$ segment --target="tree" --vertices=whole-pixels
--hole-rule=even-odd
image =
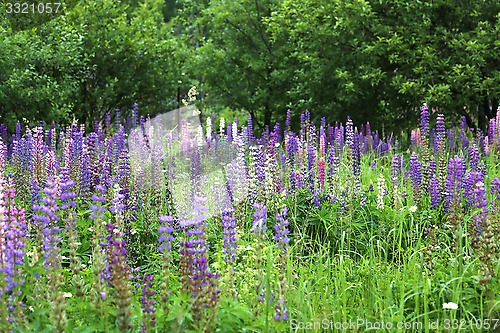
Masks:
[[[218,102],[236,109],[242,109],[251,113],[256,122],[263,124],[270,124],[274,114],[280,111],[284,113],[287,104],[283,99],[283,87],[287,84],[280,78],[280,59],[277,55],[275,46],[272,42],[267,27],[267,22],[280,3],[276,0],[249,0],[239,1],[220,0],[211,2],[209,7],[204,10],[198,22],[206,34],[201,41],[200,46],[196,51],[195,73],[200,77],[210,97]]]
[[[136,8],[131,16],[127,15],[127,7],[117,1],[106,0],[102,1],[86,1],[78,4],[71,11],[39,26],[17,32],[4,25],[1,44],[0,67],[0,122],[8,123],[10,128],[22,117],[32,121],[41,119],[66,123],[75,117],[91,126],[95,120],[102,120],[106,114],[118,108],[122,109],[122,115],[127,115],[134,102],[138,102],[142,113],[152,115],[176,106],[177,80],[181,70],[177,64],[177,43],[169,37],[168,26],[164,23],[161,0],[146,0]]]

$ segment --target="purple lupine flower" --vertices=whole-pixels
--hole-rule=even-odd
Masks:
[[[429,133],[429,115],[428,106],[424,103],[421,108],[420,119],[420,127],[421,135],[426,137]]]
[[[314,167],[315,165],[316,151],[315,147],[311,144],[310,143],[307,147],[307,160],[308,176],[307,181],[308,179],[309,188],[312,189],[314,188],[315,172]]]
[[[234,212],[231,208],[230,210],[224,210],[222,213],[222,225],[223,233],[224,261],[232,263],[236,260],[236,251],[237,247],[236,238],[236,217],[234,216]]]
[[[444,115],[442,114],[438,114],[437,116],[435,132],[434,148],[436,152],[441,151],[444,149],[445,139],[445,134],[446,128],[445,130]]]
[[[298,144],[297,140],[295,136],[295,133],[291,132],[288,137],[287,144],[287,165],[290,171],[289,175],[290,179],[290,185],[291,189],[293,189],[297,188],[296,179],[296,173],[295,169],[296,163],[296,155],[298,151]]]
[[[113,162],[117,162],[120,158],[124,150],[126,151],[125,134],[123,126],[120,125],[117,132],[112,136],[113,155]]]
[[[291,130],[291,111],[289,108],[286,113],[285,128],[287,132],[290,132]]]
[[[16,206],[15,199],[16,195],[14,187],[11,181],[4,185],[3,175],[0,172],[0,275],[3,275],[3,279],[5,284],[3,289],[0,289],[0,296],[6,293],[10,294],[5,307],[8,311],[7,318],[8,322],[15,324],[22,311],[23,304],[21,298],[22,292],[21,288],[24,283],[24,279],[22,271],[22,266],[24,266],[24,250],[27,237],[25,214],[25,210]]]
[[[328,149],[328,156],[327,160],[328,166],[327,175],[329,179],[336,173],[336,171],[340,165],[340,160],[339,158],[335,156],[335,150],[333,145],[330,145]]]
[[[476,239],[479,239],[479,237],[483,231],[485,222],[487,218],[488,211],[486,197],[486,192],[483,181],[479,181],[474,184],[473,191],[473,200],[475,207],[481,211],[473,217],[474,223],[474,228],[476,232]]]
[[[276,142],[281,142],[282,138],[282,135],[280,125],[278,122],[276,122],[274,127],[273,132],[275,134]]]
[[[453,201],[455,194],[456,165],[454,157],[449,159],[448,168],[448,173],[446,183],[445,202],[444,207],[446,212],[450,212],[450,207]]]
[[[313,192],[313,205],[319,209],[321,209],[321,204],[318,190],[316,189],[314,189]]]
[[[6,144],[0,139],[0,177],[2,177],[4,173],[5,169],[5,165],[6,165],[8,149]]]
[[[155,309],[156,302],[153,298],[155,293],[152,289],[152,283],[154,279],[153,275],[149,274],[145,274],[143,278],[142,283],[143,283],[141,299],[141,306],[143,315],[143,319],[141,323],[141,333],[146,333],[151,332],[154,328],[156,324],[156,316],[155,318],[156,307]]]
[[[431,201],[431,208],[435,209],[435,208],[439,207],[440,203],[440,201],[439,182],[438,178],[434,175],[431,180],[429,189],[430,193]]]
[[[129,283],[129,278],[130,268],[127,262],[127,254],[125,241],[123,238],[123,234],[115,224],[108,223],[106,228],[107,232],[105,247],[107,247],[108,269],[110,275],[109,279],[110,285],[115,291],[116,295],[116,304],[117,308],[116,319],[117,325],[120,331],[127,331],[131,329],[131,311],[130,307],[131,303],[131,295]]]
[[[253,224],[251,231],[253,233],[258,237],[261,238],[265,238],[265,236],[267,229],[267,209],[265,205],[262,205],[258,203],[255,203],[254,206],[255,211],[253,215],[254,219]]]
[[[471,148],[470,146],[469,153],[469,168],[474,171],[478,171],[479,156],[479,152],[478,148],[476,144],[473,144]]]
[[[64,167],[61,168],[60,191],[60,198],[62,202],[61,205],[61,210],[65,210],[69,208],[74,208],[77,206],[75,201],[76,195],[71,189],[75,184],[75,182],[69,178],[69,173],[65,165]]]
[[[393,157],[391,165],[391,180],[394,186],[395,185],[399,182],[398,181],[401,169],[400,166],[400,158],[398,154],[395,154]]]
[[[133,105],[132,114],[132,118],[131,123],[132,121],[132,127],[136,127],[138,124],[139,107],[137,103],[134,103]]]
[[[290,223],[286,219],[288,208],[284,206],[283,212],[276,215],[276,219],[277,223],[274,227],[276,234],[273,239],[276,241],[276,247],[279,251],[278,258],[280,265],[278,277],[279,289],[278,299],[275,308],[275,312],[274,319],[277,321],[286,321],[289,316],[288,310],[285,303],[286,287],[286,256],[288,252],[288,246],[289,240],[288,236],[290,232],[288,227]]]
[[[329,145],[334,144],[334,135],[335,131],[334,127],[329,124],[328,123],[327,130],[327,142]]]
[[[248,136],[248,140],[251,145],[254,141],[254,134],[253,121],[252,116],[250,113],[248,116],[247,130]]]
[[[492,185],[490,191],[491,194],[496,194],[495,202],[496,200],[500,200],[500,179],[497,177],[496,177],[492,180],[491,185]]]
[[[180,242],[180,268],[182,291],[190,294],[193,301],[191,307],[194,321],[199,322],[202,317],[204,309],[209,302],[211,307],[216,305],[212,303],[217,297],[218,291],[216,287],[216,283],[218,276],[209,272],[207,258],[208,245],[206,241],[206,235],[205,231],[206,225],[205,219],[207,218],[205,205],[206,199],[195,195],[194,200],[194,215],[193,220],[181,221],[180,226],[184,229],[185,239]]]
[[[49,178],[47,181],[47,185],[43,191],[45,196],[41,201],[41,205],[33,205],[33,210],[34,212],[33,219],[37,228],[41,232],[43,243],[43,254],[47,268],[57,269],[60,264],[60,258],[58,245],[60,241],[59,233],[62,231],[56,224],[60,218],[56,213],[59,208],[56,201],[59,199],[58,190],[59,183],[58,185],[53,178]]]
[[[106,189],[103,185],[97,185],[96,188],[98,191],[100,195],[94,194],[92,195],[91,199],[93,203],[90,207],[90,208],[92,212],[90,216],[90,218],[95,219],[102,219],[104,216],[105,211],[106,213],[106,209],[107,208],[103,207],[103,204],[106,200],[104,196]]]
[[[304,113],[303,113],[301,114],[300,115],[300,123],[301,129],[306,123],[306,118]]]
[[[158,228],[160,235],[158,241],[160,244],[159,251],[164,253],[166,252],[170,252],[172,248],[172,242],[174,239],[173,233],[175,229],[174,228],[175,219],[171,216],[161,216],[157,219],[163,224]]]
[[[163,224],[158,228],[160,235],[157,241],[160,243],[159,250],[163,254],[162,263],[162,272],[163,276],[161,288],[161,303],[164,309],[166,309],[168,305],[169,300],[170,292],[167,288],[169,276],[169,269],[171,258],[172,243],[174,239],[173,233],[174,231],[175,219],[170,215],[168,216],[161,216],[157,219]]]
[[[34,214],[33,219],[36,230],[39,234],[38,239],[38,246],[42,245],[42,252],[45,260],[44,263],[48,278],[49,293],[49,297],[53,305],[51,308],[51,317],[55,330],[59,331],[63,331],[67,323],[65,312],[65,302],[61,292],[61,289],[64,284],[61,268],[61,257],[59,245],[61,241],[61,229],[57,224],[60,218],[56,213],[59,208],[56,202],[59,197],[59,185],[56,181],[57,179],[48,178],[46,186],[42,192],[46,195],[41,201],[41,205],[33,205]]]
[[[474,186],[479,182],[483,182],[483,174],[479,172],[475,171],[470,171],[472,172],[466,172],[469,173],[465,175],[462,183],[462,187],[464,191],[464,195],[467,199],[468,206],[470,207],[474,202]]]
[[[115,184],[114,189],[114,195],[112,200],[112,204],[109,210],[119,216],[121,216],[122,213],[125,209],[124,199],[124,195],[120,193],[122,190],[120,186],[121,185]]]
[[[226,134],[227,140],[228,142],[232,142],[233,138],[232,131],[232,126],[230,121],[228,121],[226,127]]]
[[[276,244],[276,248],[280,249],[281,253],[286,254],[289,241],[288,235],[290,231],[289,231],[288,227],[289,223],[286,219],[286,216],[288,212],[288,207],[284,207],[283,213],[278,213],[276,216],[277,223],[274,227],[276,234],[273,239],[277,242]]]
[[[359,179],[359,177],[361,173],[361,153],[360,149],[359,136],[356,130],[353,137],[353,141],[351,146],[352,162],[353,175],[357,178]]]
[[[414,193],[416,193],[420,191],[421,181],[422,181],[421,170],[421,163],[419,162],[417,154],[415,152],[411,155],[410,160],[410,178],[412,182]]]

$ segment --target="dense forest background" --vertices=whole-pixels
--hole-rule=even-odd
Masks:
[[[348,114],[356,123],[370,121],[373,128],[390,132],[416,126],[419,106],[424,102],[444,113],[449,122],[465,116],[470,126],[485,129],[488,119],[495,115],[499,103],[500,63],[500,2],[496,0],[446,0],[424,1],[389,0],[241,0],[124,0],[64,1],[64,11],[58,15],[36,14],[8,14],[3,3],[0,19],[0,122],[12,128],[18,122],[55,121],[66,124],[75,118],[89,125],[104,119],[108,113],[114,118],[119,108],[121,117],[129,116],[134,103],[138,103],[141,115],[155,115],[178,107],[180,98],[194,85],[198,89],[197,104],[204,116],[213,113],[246,118],[250,113],[259,128],[277,121],[283,124],[287,108],[295,119],[308,108],[316,118],[325,116],[328,122],[344,121]]]

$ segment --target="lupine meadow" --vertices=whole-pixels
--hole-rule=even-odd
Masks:
[[[460,124],[447,123],[442,115],[425,105],[421,106],[420,126],[411,132],[385,136],[370,129],[370,124],[354,124],[349,117],[344,124],[314,123],[308,110],[302,114],[294,132],[288,111],[285,123],[265,128],[260,136],[254,132],[251,117],[243,120],[208,117],[200,125],[195,107],[177,111],[172,118],[139,118],[137,104],[131,117],[122,118],[117,110],[113,123],[110,115],[91,129],[77,123],[67,127],[41,122],[35,126],[18,126],[12,135],[2,126],[0,146],[0,332],[280,332],[321,331],[446,332],[488,332],[499,330],[499,286],[500,187],[499,172],[500,114],[489,122],[487,133],[468,128],[464,119]]]

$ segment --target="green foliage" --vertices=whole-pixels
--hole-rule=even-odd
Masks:
[[[492,117],[498,105],[499,68],[497,58],[499,5],[497,1],[442,1],[433,3],[397,1],[323,1],[263,0],[257,1],[214,1],[205,9],[195,26],[201,27],[198,35],[194,35],[196,52],[196,64],[192,69],[192,74],[200,79],[213,100],[235,109],[242,109],[251,113],[260,125],[274,121],[284,122],[284,107],[291,107],[295,119],[304,109],[321,110],[329,121],[342,120],[349,114],[357,122],[370,121],[393,130],[416,123],[418,111],[413,106],[426,101],[435,105],[450,118],[457,119],[462,115],[468,116],[469,124],[485,129],[485,120]]]
[[[67,122],[75,117],[88,124],[103,118],[107,112],[120,108],[123,115],[128,115],[133,103],[138,101],[142,115],[154,114],[176,107],[178,88],[183,95],[193,84],[198,87],[200,109],[220,110],[229,109],[252,114],[258,129],[275,121],[284,122],[286,108],[291,108],[293,121],[306,109],[321,111],[330,122],[345,119],[348,114],[358,123],[369,121],[378,129],[393,131],[415,126],[418,113],[414,106],[425,101],[453,120],[465,115],[470,126],[485,129],[487,119],[493,117],[499,104],[500,73],[498,60],[500,3],[494,0],[476,1],[441,0],[436,2],[378,1],[267,0],[217,1],[126,0],[121,2],[105,1],[65,1],[65,11],[58,15],[11,16],[3,10],[0,14],[0,28],[2,35],[0,60],[0,122],[13,126],[20,119]]]
[[[103,119],[106,113],[117,108],[124,109],[121,115],[127,115],[134,102],[139,103],[142,114],[154,113],[174,107],[177,90],[176,78],[180,69],[175,60],[178,44],[167,38],[168,32],[161,13],[163,1],[146,0],[137,7],[130,16],[126,14],[127,7],[119,2],[111,1],[88,1],[80,3],[73,9],[55,19],[34,28],[17,32],[5,26],[1,45],[4,52],[0,52],[0,122],[6,123],[11,127],[22,118],[32,121],[41,119],[66,123],[75,117],[88,124]]]

